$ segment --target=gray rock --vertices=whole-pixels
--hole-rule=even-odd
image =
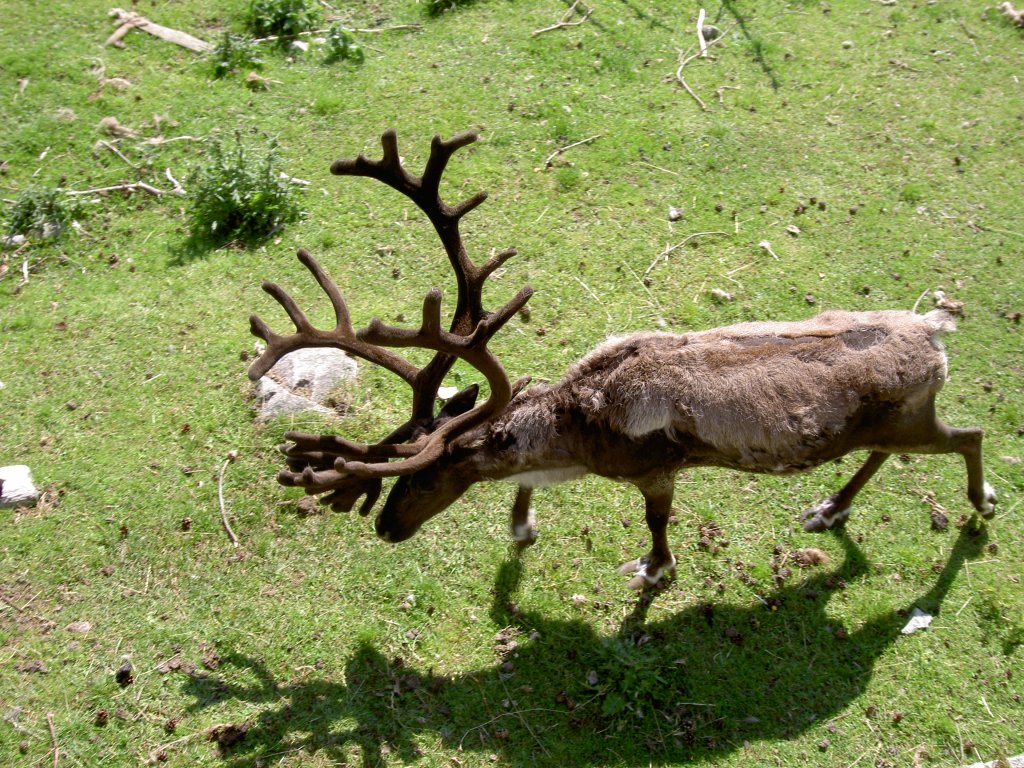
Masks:
[[[34,505],[39,497],[39,492],[33,483],[29,467],[25,465],[14,465],[10,466],[0,467],[0,508],[4,508],[21,506],[30,507]]]
[[[342,351],[329,348],[309,348],[295,351],[282,358],[256,385],[257,421],[264,422],[278,416],[310,412],[333,416],[336,412],[325,405],[328,396],[342,382],[354,378],[357,368],[355,361]]]

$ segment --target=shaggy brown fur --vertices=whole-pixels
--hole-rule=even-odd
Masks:
[[[437,465],[398,480],[377,522],[378,533],[395,542],[412,535],[424,521],[446,508],[476,481],[507,479],[521,486],[512,517],[517,539],[527,543],[535,537],[529,504],[531,489],[592,473],[632,483],[644,494],[654,543],[650,554],[626,565],[636,588],[655,581],[675,563],[665,535],[676,471],[686,466],[713,465],[757,472],[785,473],[806,469],[858,449],[871,450],[867,462],[845,487],[802,514],[807,530],[821,530],[844,522],[854,496],[892,452],[961,453],[968,464],[968,494],[976,509],[987,517],[992,515],[996,495],[982,479],[980,429],[950,429],[934,417],[934,398],[946,378],[946,356],[938,334],[955,329],[952,317],[939,309],[923,316],[903,311],[827,312],[805,321],[784,323],[746,323],[688,334],[642,333],[608,340],[576,363],[559,383],[531,388],[517,396],[494,421],[456,440]]]

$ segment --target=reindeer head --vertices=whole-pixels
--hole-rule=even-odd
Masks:
[[[250,319],[251,331],[267,343],[266,350],[250,366],[249,377],[256,381],[287,353],[306,347],[336,347],[395,373],[411,387],[413,393],[411,418],[375,444],[355,443],[338,436],[288,432],[284,437],[292,443],[281,446],[289,467],[278,474],[279,482],[317,494],[334,509],[348,511],[364,496],[359,512],[366,516],[380,496],[383,477],[398,477],[375,524],[380,537],[396,542],[411,537],[427,519],[446,509],[476,480],[463,449],[455,448],[455,440],[498,416],[510,401],[514,392],[503,367],[486,346],[493,335],[529,300],[533,290],[527,286],[495,313],[482,309],[482,287],[487,278],[516,252],[513,248],[495,254],[479,267],[468,257],[459,232],[459,219],[486,199],[486,193],[479,193],[451,207],[439,198],[440,179],[453,152],[477,140],[475,132],[460,133],[446,142],[435,135],[423,175],[413,177],[401,164],[394,130],[382,134],[383,159],[370,161],[362,154],[354,160],[338,160],[330,167],[333,174],[373,177],[409,197],[431,220],[456,275],[458,298],[449,331],[442,330],[440,317],[441,291],[434,288],[425,295],[420,328],[406,329],[389,326],[376,319],[359,332],[354,331],[342,292],[310,254],[301,248],[297,255],[330,299],[336,315],[336,326],[329,330],[315,329],[290,295],[273,283],[263,282],[263,287],[287,312],[297,331],[287,336],[277,335],[255,314]],[[433,414],[439,386],[457,359],[466,361],[486,378],[490,390],[486,400],[477,406],[475,385],[454,396],[437,415]],[[435,356],[421,369],[390,349],[397,347],[416,347],[434,350]]]

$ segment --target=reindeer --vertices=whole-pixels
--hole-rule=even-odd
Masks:
[[[946,378],[947,360],[939,335],[956,327],[950,315],[937,309],[922,316],[908,311],[828,312],[798,322],[751,322],[689,333],[642,332],[607,340],[574,364],[559,383],[527,387],[528,377],[512,383],[487,343],[532,297],[528,285],[497,311],[484,310],[481,291],[487,278],[517,252],[513,248],[499,252],[479,266],[468,257],[458,228],[462,217],[487,199],[483,191],[451,206],[438,195],[441,177],[453,152],[478,140],[472,131],[443,140],[435,135],[422,176],[413,176],[402,166],[394,130],[382,134],[383,159],[337,160],[331,173],[375,178],[410,198],[431,220],[456,275],[458,299],[448,331],[441,328],[441,292],[434,287],[425,295],[419,329],[392,327],[377,319],[355,332],[342,292],[308,251],[297,255],[330,299],[337,319],[333,330],[314,328],[288,292],[267,281],[262,286],[286,311],[297,332],[278,336],[256,314],[251,317],[252,332],[266,342],[265,351],[252,363],[248,376],[257,381],[284,355],[303,347],[336,347],[392,372],[412,388],[412,413],[407,421],[375,444],[356,443],[339,436],[288,432],[282,449],[288,467],[277,475],[283,485],[300,487],[337,511],[350,511],[361,497],[360,514],[367,515],[380,497],[384,478],[397,477],[375,522],[377,534],[390,543],[405,540],[479,481],[506,480],[519,485],[511,516],[514,539],[526,546],[537,538],[531,500],[533,489],[593,474],[633,484],[643,496],[653,546],[647,554],[620,567],[634,590],[655,584],[676,565],[666,535],[677,472],[688,466],[715,466],[760,473],[787,474],[810,469],[856,450],[869,450],[867,459],[845,486],[800,514],[804,529],[819,532],[845,523],[856,495],[892,453],[959,453],[966,461],[968,498],[981,517],[992,518],[997,495],[983,477],[980,428],[950,428],[935,417],[935,398]],[[435,413],[439,387],[456,360],[463,360],[485,377],[490,391],[481,404],[475,383],[450,399]],[[434,350],[433,359],[420,368],[392,350],[406,346]]]

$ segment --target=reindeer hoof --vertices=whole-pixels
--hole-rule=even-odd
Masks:
[[[983,488],[983,497],[981,501],[977,506],[978,511],[984,519],[991,519],[995,513],[995,506],[997,502],[997,495],[993,487],[989,483],[985,482]]]
[[[841,509],[837,509],[837,497],[833,495],[821,501],[804,511],[800,516],[800,520],[805,531],[810,532],[820,532],[844,524],[850,513],[850,506]]]
[[[652,568],[649,554],[626,563],[619,567],[618,573],[622,575],[636,574],[626,583],[629,588],[638,591],[658,583],[667,572],[674,571],[676,563],[675,557],[671,556],[670,563],[658,568]]]
[[[534,511],[531,507],[526,521],[521,523],[513,523],[512,528],[513,541],[522,548],[529,546],[535,543],[538,537],[538,533]]]

